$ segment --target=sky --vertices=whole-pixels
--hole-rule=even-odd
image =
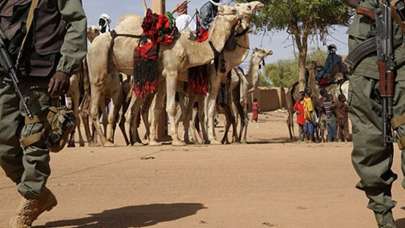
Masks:
[[[143,15],[144,11],[143,0],[83,0],[84,7],[88,18],[89,25],[96,25],[99,17],[102,13],[106,13],[111,16],[114,26],[121,16],[132,14]],[[255,49],[255,47],[273,50],[273,55],[266,60],[267,63],[273,63],[283,59],[291,59],[295,55],[293,43],[288,34],[284,31],[272,31],[265,34],[251,34],[251,47]],[[337,45],[339,54],[346,55],[348,51],[347,42],[347,28],[339,26],[332,28],[329,36],[327,37],[326,44],[333,43]],[[189,12],[193,12],[201,7],[207,0],[192,0],[189,6]],[[311,39],[310,45],[312,50],[319,48],[326,51],[326,47],[323,43],[316,39]],[[176,4],[182,2],[182,0],[166,0],[166,10],[170,10],[174,8]],[[151,0],[146,0],[147,4],[151,6]],[[230,0],[224,2],[231,2]]]

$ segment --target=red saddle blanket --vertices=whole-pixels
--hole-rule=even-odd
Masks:
[[[174,23],[174,19],[171,14],[165,15],[160,15],[153,13],[151,9],[148,9],[142,24],[143,33],[138,45],[135,49],[134,70],[134,80],[133,91],[136,96],[144,97],[149,94],[156,92],[159,82],[158,62],[160,45],[170,45],[174,42],[177,31],[176,27]]]

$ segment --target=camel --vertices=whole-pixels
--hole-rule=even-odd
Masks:
[[[70,86],[67,95],[69,97],[72,99],[72,107],[76,120],[76,127],[78,134],[79,140],[79,144],[81,147],[84,146],[84,141],[81,130],[81,120],[80,115],[81,117],[80,106],[81,98],[84,100],[89,93],[87,84],[88,84],[87,64],[86,60],[84,60],[78,71],[70,77]],[[94,26],[89,26],[87,29],[87,35],[89,46],[95,38],[100,34],[98,27]],[[84,120],[85,129],[86,137],[89,142],[90,139],[90,131],[88,126],[88,122],[84,119],[87,118],[82,116]],[[75,132],[72,133],[69,140],[68,147],[75,147],[74,136]],[[84,91],[83,97],[81,97],[82,93],[82,88]]]
[[[257,88],[259,79],[259,69],[262,63],[264,64],[264,59],[268,56],[273,54],[272,50],[268,51],[261,49],[255,48],[251,56],[249,63],[249,69],[246,75],[241,68],[234,68],[231,72],[231,77],[230,92],[232,101],[240,120],[240,129],[238,137],[238,141],[243,143],[247,143],[247,130],[249,121],[248,112],[249,95],[255,92]],[[222,143],[228,143],[228,134],[230,127],[231,123],[227,120],[224,137],[222,140]]]
[[[142,18],[135,15],[131,15],[124,18],[118,25],[116,29],[117,37],[112,37],[111,33],[102,34],[94,40],[93,44],[88,53],[90,80],[92,94],[91,113],[94,125],[103,145],[106,145],[107,141],[112,142],[114,125],[115,118],[119,109],[119,98],[116,94],[113,78],[120,72],[130,75],[134,72],[134,49],[137,47],[139,39],[137,35],[142,34]],[[167,96],[166,108],[171,126],[170,131],[174,145],[182,144],[178,136],[174,125],[176,112],[174,99],[177,82],[182,71],[192,67],[210,63],[214,59],[216,52],[222,51],[225,45],[226,40],[230,37],[232,29],[238,22],[240,18],[239,13],[240,9],[236,7],[220,5],[218,10],[218,14],[210,31],[210,37],[209,41],[199,43],[189,39],[190,33],[182,33],[178,39],[169,47],[162,46],[160,52],[162,75],[165,79]],[[158,144],[156,141],[156,117],[160,112],[164,98],[164,88],[158,89],[155,101],[157,104],[153,105],[155,109],[152,116],[149,144]],[[109,115],[107,129],[107,139],[103,134],[100,125],[97,120],[99,115],[99,107],[104,107],[104,101],[106,96],[111,97],[111,112]]]
[[[212,98],[212,92],[213,90],[218,92],[219,87],[221,86],[221,82],[225,81],[225,77],[220,75],[218,76],[214,66],[211,64],[208,71],[209,73],[211,85],[209,96],[205,99],[203,96],[190,93],[188,93],[188,103],[186,106],[183,122],[184,128],[185,128],[184,137],[185,142],[209,142],[208,137],[209,138],[205,129],[207,121],[204,112],[209,114],[207,115],[215,115],[212,111],[208,109],[208,103],[207,99],[210,97],[216,101],[216,97]],[[231,38],[227,42],[226,46],[223,53],[225,59],[226,59],[225,63],[229,63],[226,67],[229,73],[231,68],[240,65],[243,61],[248,53],[249,45],[248,33],[250,28],[250,24],[252,16],[258,10],[262,9],[264,5],[257,1],[247,3],[235,4],[241,14],[242,18],[239,24],[235,27]],[[232,112],[230,107],[226,106],[224,108],[227,119],[232,118],[231,114]],[[202,122],[200,124],[196,123],[190,125],[190,119],[196,119],[197,115],[199,116],[197,119]],[[192,140],[189,139],[189,127],[191,126],[192,135]],[[197,130],[197,126],[201,127],[203,135]],[[235,131],[234,138],[236,138],[236,129]],[[230,47],[234,45],[237,47]],[[214,103],[214,110],[215,108],[215,101]],[[195,114],[192,114],[193,110]],[[237,126],[234,123],[233,126]]]
[[[184,137],[186,142],[192,141],[218,143],[215,139],[215,132],[213,127],[217,95],[222,82],[226,81],[225,75],[233,68],[241,64],[245,59],[249,49],[249,39],[248,35],[251,19],[255,12],[265,7],[262,3],[255,1],[254,2],[237,4],[235,6],[239,8],[242,15],[241,23],[238,24],[234,29],[233,35],[228,41],[223,53],[226,71],[222,75],[217,72],[212,63],[209,67],[210,92],[206,98],[199,95],[189,94],[189,101],[185,111],[185,118],[183,121],[185,128]],[[237,138],[235,118],[232,114],[231,108],[225,104],[223,107],[226,118],[231,121],[234,128],[234,139]],[[193,140],[189,140],[188,127],[191,126],[191,127]],[[195,122],[191,125],[188,123],[192,119],[197,119],[202,122],[200,124]],[[212,126],[209,132],[210,138],[205,130],[208,126]],[[202,135],[197,130],[197,126],[202,128]],[[205,113],[209,113],[206,116]],[[221,65],[222,63],[217,64]]]
[[[235,30],[235,34],[233,37],[233,42],[227,43],[235,46],[226,48],[223,53],[224,58],[224,62],[220,61],[219,66],[224,65],[224,69],[221,73],[221,69],[217,70],[210,74],[210,89],[209,94],[205,103],[205,111],[207,114],[206,118],[209,141],[214,144],[219,144],[215,136],[214,122],[216,103],[218,95],[222,82],[226,81],[226,77],[232,69],[240,65],[246,57],[250,48],[249,43],[249,31],[252,18],[255,12],[264,8],[264,4],[257,1],[251,1],[253,2],[236,4],[235,7],[239,7],[242,15],[242,19],[240,25]],[[226,118],[232,118],[232,112],[230,107],[226,107],[225,113],[229,116]],[[236,136],[236,126],[234,123],[234,140]]]

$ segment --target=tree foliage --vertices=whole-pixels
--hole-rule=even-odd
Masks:
[[[343,1],[335,0],[260,0],[265,4],[265,8],[258,14],[254,20],[257,29],[271,31],[287,31],[291,36],[299,53],[297,61],[300,81],[303,85],[305,66],[306,61],[307,63],[308,39],[312,36],[318,36],[323,40],[328,33],[328,29],[333,25],[347,25],[350,18],[350,10],[344,5]],[[240,2],[246,2],[251,0],[237,0]]]
[[[299,77],[298,68],[298,59],[292,59],[288,60],[281,60],[276,63],[266,65],[264,70],[260,77],[260,85],[265,86],[269,86],[282,87],[286,88],[290,86],[297,81]],[[323,65],[325,61],[327,56],[327,52],[317,49],[309,54],[307,63],[314,61],[315,62],[320,65]]]

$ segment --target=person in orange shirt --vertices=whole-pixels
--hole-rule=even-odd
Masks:
[[[297,120],[296,120],[299,127],[299,132],[300,140],[303,141],[304,139],[304,126],[305,122],[304,109],[304,94],[302,91],[300,94],[300,99],[296,102],[294,106],[294,110],[296,111]]]

